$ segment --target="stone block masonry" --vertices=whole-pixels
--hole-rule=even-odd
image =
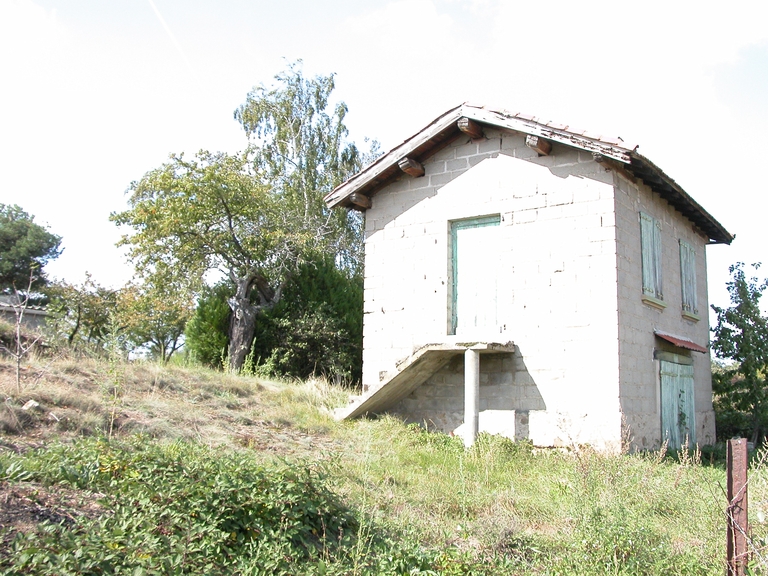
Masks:
[[[418,179],[405,176],[373,197],[373,207],[366,212],[366,297],[364,327],[364,386],[374,390],[395,367],[396,362],[423,344],[462,336],[452,335],[453,275],[451,224],[459,220],[499,215],[496,240],[476,254],[497,286],[495,320],[475,334],[480,340],[515,342],[520,351],[515,370],[508,369],[513,360],[481,361],[480,402],[480,430],[488,426],[548,441],[554,434],[537,429],[537,419],[527,416],[533,410],[566,415],[575,410],[583,428],[578,435],[603,446],[619,441],[617,290],[612,176],[587,156],[566,147],[555,146],[550,157],[537,157],[519,134],[488,130],[484,142],[459,139],[424,163],[426,175]],[[404,417],[418,421],[428,418],[436,427],[452,432],[463,422],[463,370],[451,365],[440,371],[395,408]],[[597,357],[614,359],[595,363],[595,350],[601,350]],[[565,176],[569,170],[578,171],[578,176]]]
[[[375,390],[405,357],[424,344],[470,338],[476,341],[514,341],[516,353],[480,360],[479,428],[546,445],[590,444],[607,449],[618,449],[628,429],[637,447],[656,448],[661,438],[656,329],[707,343],[706,315],[696,323],[680,316],[679,240],[695,246],[699,310],[707,310],[705,240],[688,221],[644,185],[630,182],[593,161],[592,154],[554,143],[550,155],[541,157],[525,145],[524,134],[486,128],[484,141],[459,138],[424,162],[425,176],[417,178],[404,175],[374,196],[366,214],[364,348],[363,385]],[[463,424],[463,363],[458,359],[442,368],[392,410],[406,419],[449,432],[457,432]],[[468,333],[454,333],[457,299],[461,293],[461,259],[457,261],[452,230],[458,221],[499,222],[484,232],[483,241],[472,251],[473,269],[483,293],[483,315]],[[653,308],[643,303],[639,211],[658,217],[663,227],[663,269],[666,309]],[[714,440],[709,363],[704,355],[695,360],[697,436]]]

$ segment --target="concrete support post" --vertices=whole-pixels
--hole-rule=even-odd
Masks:
[[[465,352],[465,394],[464,425],[465,429],[464,440],[465,446],[469,447],[473,445],[477,437],[479,426],[479,394],[480,372],[480,355],[478,350],[467,349]]]

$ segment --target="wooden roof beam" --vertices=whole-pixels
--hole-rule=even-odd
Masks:
[[[620,163],[608,158],[601,154],[596,152],[592,154],[595,161],[608,171],[614,171],[621,175],[630,182],[637,183],[637,179],[635,175],[626,170]]]
[[[538,156],[548,156],[551,152],[552,146],[550,142],[544,139],[539,136],[531,135],[526,135],[526,145],[530,148],[537,152]]]
[[[349,200],[353,208],[360,210],[365,210],[371,208],[372,204],[371,198],[360,193],[355,192],[349,196]]]
[[[414,178],[424,176],[425,172],[423,165],[419,162],[411,158],[405,157],[398,162],[399,168],[404,172]]]
[[[475,140],[483,138],[483,131],[481,125],[473,121],[466,117],[463,117],[458,120],[457,125],[460,131],[468,135],[471,139]]]

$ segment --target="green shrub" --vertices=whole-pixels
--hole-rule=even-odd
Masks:
[[[60,523],[46,521],[38,531],[1,534],[0,574],[349,574],[351,566],[360,574],[423,574],[428,572],[435,556],[412,540],[402,541],[361,523],[327,486],[322,472],[313,466],[264,466],[240,452],[218,452],[202,445],[179,442],[163,445],[136,436],[130,443],[120,444],[103,440],[87,440],[20,455],[4,454],[0,460],[0,480],[34,482],[103,494],[101,505],[109,512],[93,519],[83,517]]]
[[[222,368],[222,358],[226,353],[228,342],[228,334],[231,311],[227,301],[234,293],[233,289],[227,282],[222,282],[212,287],[206,287],[200,297],[195,312],[185,327],[185,349],[192,360],[213,368]]]
[[[312,375],[322,375],[332,378],[337,376],[348,382],[361,380],[362,371],[362,316],[363,310],[362,277],[337,268],[332,260],[320,259],[303,265],[285,287],[280,302],[272,309],[257,316],[253,345],[243,370],[269,377],[307,378]],[[230,312],[227,300],[233,293],[233,288],[224,282],[205,290],[198,302],[198,306],[185,331],[185,347],[192,360],[214,368],[220,368],[227,348]]]
[[[362,278],[340,270],[329,260],[320,260],[305,265],[286,287],[281,301],[272,311],[258,317],[252,353],[263,374],[267,376],[306,378],[312,375],[339,376],[348,381],[360,381],[362,373],[362,315],[363,309]]]
[[[731,402],[728,402],[726,398],[719,396],[713,397],[713,406],[715,414],[717,441],[724,442],[732,438],[751,438],[754,430],[754,423],[748,413],[744,411],[736,409]]]
[[[291,573],[294,562],[318,559],[322,553],[334,554],[337,547],[356,534],[358,526],[353,514],[337,501],[313,467],[287,467],[267,469],[234,453],[218,454],[202,446],[178,443],[169,445],[145,444],[142,439],[125,446],[101,441],[83,441],[71,446],[61,446],[27,457],[12,457],[3,462],[3,478],[17,477],[108,494],[103,503],[113,512],[96,520],[87,520],[74,527],[50,525],[37,534],[17,534],[10,544],[10,555],[4,555],[0,565],[10,573],[26,572],[69,574],[134,573],[216,573],[237,572],[246,566],[260,566],[264,573]]]

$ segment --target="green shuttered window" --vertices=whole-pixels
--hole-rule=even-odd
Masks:
[[[660,221],[641,211],[640,215],[641,231],[642,271],[643,295],[653,302],[661,303],[663,299],[662,282],[662,254],[661,225]]]
[[[691,245],[680,239],[680,258],[681,280],[682,311],[684,316],[694,319],[698,319],[697,289],[696,278],[696,269],[695,250]]]

